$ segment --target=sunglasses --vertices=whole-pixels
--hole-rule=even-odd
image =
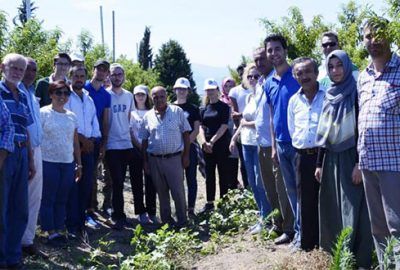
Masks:
[[[255,75],[248,75],[247,78],[248,80],[253,79],[258,80],[260,77],[261,76],[257,74]]]
[[[323,48],[327,48],[329,45],[329,47],[333,47],[337,45],[337,42],[325,42],[327,43],[323,43],[322,46]]]
[[[60,97],[61,96],[63,95],[69,97],[71,95],[71,91],[67,91],[57,90],[55,91],[55,95]]]

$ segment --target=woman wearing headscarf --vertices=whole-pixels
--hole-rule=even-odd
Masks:
[[[320,246],[327,251],[331,251],[342,229],[349,226],[353,229],[349,243],[349,247],[355,257],[357,267],[369,269],[371,265],[372,243],[370,224],[361,175],[358,165],[358,156],[356,148],[357,140],[357,127],[358,107],[356,82],[352,75],[352,63],[347,53],[341,50],[335,50],[328,55],[326,65],[327,72],[332,82],[326,93],[317,131],[317,143],[323,147],[320,148],[315,176],[320,182],[320,205],[319,209],[320,223]]]

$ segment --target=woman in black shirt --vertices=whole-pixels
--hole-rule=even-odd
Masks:
[[[201,127],[200,132],[203,141],[202,148],[204,153],[204,157],[206,165],[206,184],[207,202],[203,210],[206,211],[214,209],[215,191],[216,180],[215,169],[218,167],[220,193],[220,197],[227,193],[228,189],[233,187],[231,168],[229,161],[229,145],[231,136],[228,130],[229,112],[229,106],[221,101],[219,99],[219,88],[217,82],[213,79],[207,79],[204,84],[204,88],[206,95],[205,102],[205,106],[201,111]]]

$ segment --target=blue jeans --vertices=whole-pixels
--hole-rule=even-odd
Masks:
[[[189,167],[185,169],[188,191],[188,208],[194,208],[195,206],[196,199],[197,195],[197,182],[196,178],[197,168],[197,153],[196,148],[194,144],[190,144],[190,163]]]
[[[298,204],[297,195],[298,193],[296,175],[296,151],[294,147],[289,143],[285,143],[277,142],[277,149],[281,172],[285,183],[287,193],[295,219],[294,229],[295,231],[295,240],[300,241],[300,205]]]
[[[42,202],[40,212],[41,227],[43,231],[63,230],[65,225],[67,203],[70,191],[74,184],[75,172],[75,162],[69,163],[59,163],[43,161],[43,187]]]
[[[259,164],[258,153],[258,146],[248,145],[242,144],[242,147],[245,167],[246,169],[248,182],[254,194],[255,200],[259,209],[261,218],[266,218],[271,211],[271,206],[267,199],[266,193],[261,176]]]
[[[90,203],[93,181],[94,166],[95,164],[94,157],[94,153],[87,153],[81,154],[82,170],[82,174],[81,178],[78,182],[74,182],[71,188],[67,204],[67,212],[66,225],[69,232],[76,232],[76,230],[83,229],[84,227],[86,217],[85,213],[86,209],[90,207]]]
[[[3,177],[0,177],[0,265],[8,264],[8,265],[17,263],[21,260],[22,252],[22,248],[21,243],[23,235],[25,231],[28,220],[28,162],[27,147],[15,147],[14,152],[9,154],[4,162],[2,171]]]

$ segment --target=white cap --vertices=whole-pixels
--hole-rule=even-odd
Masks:
[[[72,53],[70,57],[71,57],[71,62],[75,61],[84,62],[84,57],[79,53],[75,52],[73,53]]]
[[[182,78],[178,78],[175,83],[173,87],[173,89],[178,88],[184,88],[189,89],[191,88],[189,80],[187,78],[181,77]]]
[[[218,88],[218,84],[215,79],[211,78],[204,80],[204,90],[212,89],[216,89]]]
[[[143,85],[137,85],[134,89],[133,94],[134,92],[134,96],[135,95],[139,93],[142,93],[148,95],[149,90],[147,86]]]

